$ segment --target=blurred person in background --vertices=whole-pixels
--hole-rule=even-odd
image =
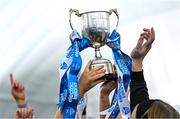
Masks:
[[[28,118],[29,119],[33,118],[33,109],[28,107],[27,103],[27,99],[25,91],[25,88],[22,82],[18,80],[14,80],[13,77],[12,73],[11,75],[10,73],[11,90],[11,93],[16,102],[18,108],[17,108],[15,116],[16,119],[24,119]]]

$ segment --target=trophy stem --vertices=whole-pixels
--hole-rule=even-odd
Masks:
[[[95,59],[101,59],[102,57],[101,53],[100,52],[100,48],[95,48]]]

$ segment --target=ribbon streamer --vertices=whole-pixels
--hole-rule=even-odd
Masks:
[[[63,117],[66,118],[75,118],[76,110],[77,108],[79,91],[78,86],[78,75],[82,65],[82,60],[79,52],[85,49],[90,46],[90,40],[89,40],[85,38],[81,38],[78,32],[74,31],[70,34],[70,37],[72,44],[68,49],[66,52],[65,57],[62,63],[60,65],[60,69],[59,67],[60,73],[60,78],[61,84],[60,82],[59,100],[59,107],[61,111],[62,113],[63,111]]]
[[[114,61],[117,67],[118,67],[117,69],[119,74],[118,75],[118,85],[116,89],[111,103],[111,107],[115,107],[112,109],[110,107],[111,111],[112,112],[110,112],[113,118],[116,118],[119,112],[123,118],[130,118],[130,107],[126,93],[130,82],[130,75],[132,62],[130,57],[124,53],[120,50],[120,34],[117,33],[116,30],[114,30],[107,41],[107,44],[112,50],[114,58]]]

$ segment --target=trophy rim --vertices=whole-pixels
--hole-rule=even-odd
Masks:
[[[85,14],[98,12],[105,12],[109,14],[110,16],[111,12],[107,11],[100,11],[96,10],[98,11],[91,11],[83,12],[79,14],[81,16]]]

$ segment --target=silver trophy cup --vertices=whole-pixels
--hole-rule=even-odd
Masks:
[[[117,30],[119,20],[119,16],[116,9],[112,9],[108,11],[93,11],[81,13],[79,13],[79,11],[75,9],[70,9],[69,12],[69,19],[70,27],[71,27],[73,31],[74,29],[72,25],[71,18],[72,13],[74,12],[77,16],[82,18],[82,36],[87,38],[91,40],[91,48],[92,46],[95,50],[95,56],[93,60],[93,62],[91,66],[92,69],[101,65],[103,65],[106,70],[105,74],[105,79],[113,79],[117,78],[116,75],[115,70],[110,60],[103,58],[100,52],[100,47],[104,46],[105,45],[110,32],[110,21],[109,16],[114,12],[117,17],[117,21],[116,28]]]

